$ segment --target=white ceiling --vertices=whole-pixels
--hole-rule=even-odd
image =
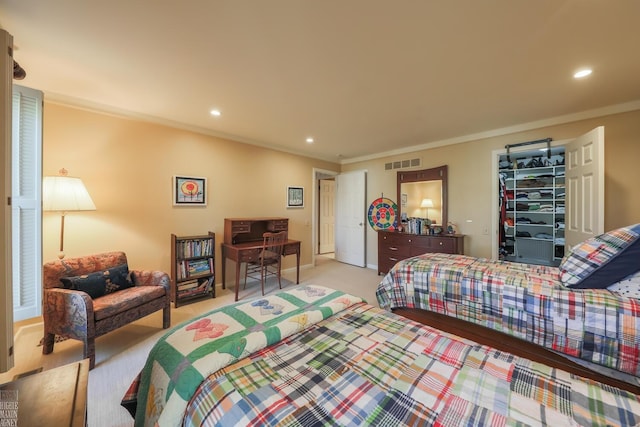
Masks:
[[[525,128],[529,124],[563,116],[565,121],[583,116],[576,113],[640,109],[640,1],[636,0],[277,0],[96,0],[0,0],[0,26],[14,36],[14,58],[27,71],[27,78],[16,83],[43,91],[48,100],[123,114],[340,163],[425,146]],[[572,73],[588,65],[594,73],[584,80],[573,80]],[[217,119],[208,113],[214,107],[223,113]],[[312,145],[304,141],[309,135],[316,139]]]

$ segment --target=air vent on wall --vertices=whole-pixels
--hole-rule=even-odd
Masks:
[[[408,168],[421,166],[421,158],[415,158],[413,159],[408,159],[404,160],[385,163],[385,170],[390,170]]]

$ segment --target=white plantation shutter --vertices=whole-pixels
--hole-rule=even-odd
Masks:
[[[41,185],[42,181],[42,92],[15,85],[13,89],[12,182],[12,244],[13,266],[13,296],[14,322],[41,315],[42,251],[41,239],[42,233]]]

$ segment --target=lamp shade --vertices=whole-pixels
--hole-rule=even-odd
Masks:
[[[96,207],[81,179],[80,178],[65,176],[45,176],[43,182],[43,211],[50,211],[68,212],[73,211],[96,210]]]
[[[425,208],[430,208],[434,207],[433,201],[430,199],[426,198],[422,200],[420,207]]]

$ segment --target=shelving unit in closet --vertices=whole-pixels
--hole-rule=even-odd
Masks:
[[[506,245],[502,255],[505,260],[535,264],[557,266],[564,255],[565,207],[565,174],[564,157],[562,152],[562,161],[552,162],[542,156],[540,161],[535,158],[518,162],[520,167],[500,169],[504,185],[504,215],[502,219],[506,240],[510,244]]]

